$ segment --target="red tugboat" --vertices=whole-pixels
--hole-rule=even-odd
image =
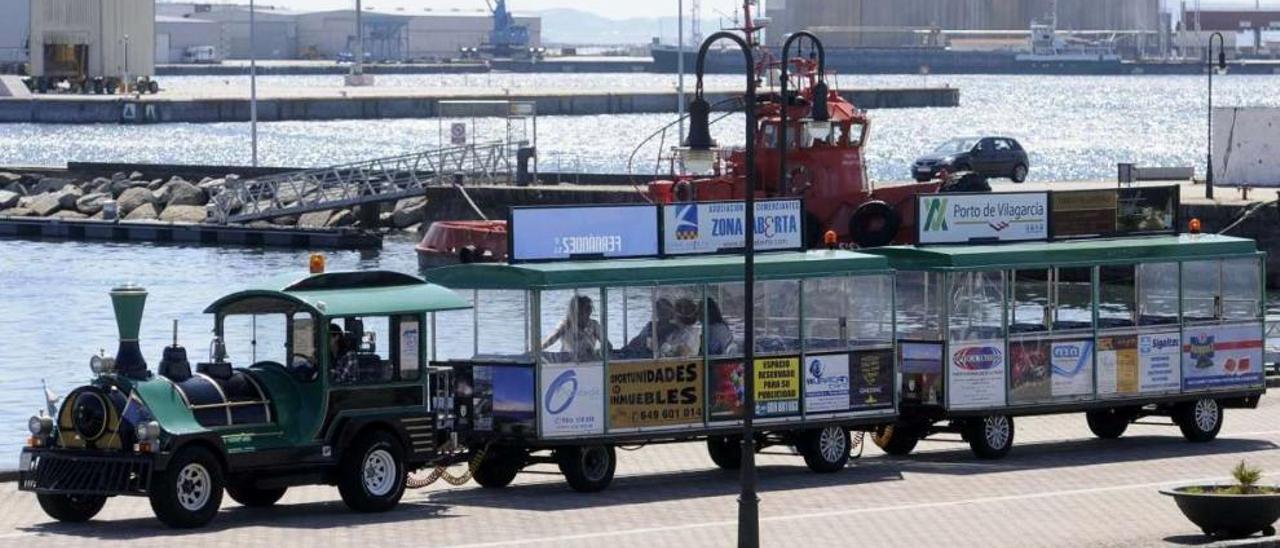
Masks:
[[[787,80],[784,90],[759,95],[756,103],[758,125],[754,142],[758,198],[801,198],[805,206],[809,246],[826,246],[824,234],[832,230],[838,237],[838,244],[848,247],[876,247],[884,245],[914,243],[915,195],[938,192],[945,179],[911,184],[872,185],[867,175],[864,151],[871,127],[867,114],[827,85],[821,62],[802,57],[790,58],[785,67],[760,45],[756,35],[761,29],[751,18],[751,0],[744,1],[744,26],[739,29],[756,53],[758,75],[785,71]],[[744,149],[719,150],[709,172],[691,173],[672,160],[673,178],[649,183],[645,199],[657,203],[741,200],[745,198],[746,155]],[[421,268],[459,262],[502,261],[506,252],[506,229],[502,221],[446,221],[433,224],[417,248]],[[788,130],[785,179],[779,166],[779,137],[783,123],[783,93],[788,96],[785,119]],[[788,93],[785,88],[799,89]]]

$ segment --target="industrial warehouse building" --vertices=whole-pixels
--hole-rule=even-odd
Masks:
[[[801,30],[815,30],[829,47],[887,47],[920,45],[921,29],[1011,31],[1027,31],[1034,20],[1044,20],[1057,4],[1057,27],[1062,30],[1109,30],[1158,32],[1161,28],[1160,0],[893,0],[772,0],[767,7],[767,15],[772,19],[769,42],[774,44],[787,34]]]
[[[74,77],[78,75],[93,77],[124,77],[149,76],[154,74],[155,0],[31,0],[29,18],[29,61],[32,75]]]
[[[442,59],[456,57],[461,47],[477,47],[486,40],[493,24],[492,16],[488,11],[434,10],[427,8],[420,10],[384,10],[366,9],[362,14],[365,40],[364,49],[373,60],[401,61]],[[355,29],[355,10],[300,12],[258,7],[255,12],[257,58],[263,59],[335,59],[339,54],[354,51]],[[229,59],[247,59],[250,55],[248,6],[227,4],[163,3],[156,6],[160,16],[213,21],[222,27],[219,40],[218,47],[221,57]],[[515,16],[516,23],[529,27],[532,43],[535,47],[541,44],[541,22],[539,17]]]

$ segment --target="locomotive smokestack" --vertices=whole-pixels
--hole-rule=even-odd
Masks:
[[[139,346],[140,324],[147,294],[144,288],[130,284],[115,288],[110,292],[119,334],[119,344],[116,356],[116,371],[120,374],[130,377],[138,378],[147,377],[147,367]]]

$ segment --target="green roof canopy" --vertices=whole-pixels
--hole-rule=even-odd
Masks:
[[[470,308],[470,304],[454,292],[416,277],[388,271],[369,271],[365,272],[339,272],[313,275],[304,277],[286,276],[224,296],[207,307],[205,313],[229,314],[309,312],[324,317],[367,316],[379,316],[453,310]]]
[[[1254,240],[1218,235],[1217,234],[1166,236],[1007,244],[912,247],[887,247],[868,251],[888,258],[892,267],[898,270],[979,270],[1037,268],[1053,266],[1084,266],[1096,264],[1127,264],[1151,262],[1168,262],[1229,257],[1254,256],[1258,254]]]
[[[504,289],[511,290],[642,285],[651,284],[710,283],[743,280],[743,259],[741,255],[712,255],[659,259],[617,259],[597,261],[567,261],[510,265],[489,263],[456,265],[431,270],[426,276],[430,281],[452,289]],[[882,257],[841,250],[820,251],[763,253],[756,256],[756,275],[762,279],[817,277],[853,273],[888,273],[888,261]]]

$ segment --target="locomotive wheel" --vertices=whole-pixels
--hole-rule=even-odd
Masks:
[[[343,456],[338,469],[339,476],[338,485],[342,499],[350,509],[360,512],[380,512],[390,510],[398,504],[405,490],[407,474],[404,464],[403,449],[397,439],[385,431],[372,431],[360,437]]]
[[[1086,412],[1087,423],[1092,433],[1099,438],[1106,439],[1115,439],[1121,437],[1126,430],[1130,423],[1131,416],[1122,409],[1111,408]]]
[[[842,426],[828,426],[823,428],[804,432],[801,436],[799,447],[807,466],[813,471],[819,473],[833,473],[841,470],[848,464],[850,447],[850,438],[848,430]]]
[[[864,248],[884,246],[892,242],[900,228],[901,220],[897,212],[885,202],[877,200],[864,203],[857,208],[849,221],[849,231],[855,243]]]
[[[893,456],[905,456],[911,453],[917,445],[921,438],[919,432],[913,428],[899,424],[897,425],[888,425],[877,427],[872,436],[872,441],[882,450],[886,453]]]
[[[616,468],[616,454],[613,446],[605,445],[579,447],[575,446],[556,449],[555,455],[559,468],[570,487],[579,492],[592,493],[604,490],[612,481]]]
[[[517,450],[492,447],[489,452],[473,472],[472,477],[478,484],[485,488],[500,488],[505,487],[513,481],[524,465],[523,457]]]
[[[710,459],[720,468],[726,470],[737,470],[741,468],[742,460],[741,438],[736,436],[715,436],[707,438],[707,446]]]
[[[1222,426],[1223,415],[1221,407],[1216,400],[1207,398],[1179,404],[1175,408],[1173,417],[1175,422],[1179,425],[1185,440],[1198,443],[1211,441],[1216,438]]]
[[[976,456],[981,459],[994,460],[1002,458],[1010,452],[1014,438],[1014,422],[1012,417],[1001,415],[993,415],[984,417],[967,420],[964,425],[964,436]]]
[[[265,489],[255,487],[248,482],[241,484],[227,486],[226,491],[228,496],[241,505],[254,508],[263,508],[273,506],[283,497],[287,490],[285,487]]]
[[[90,520],[99,513],[105,504],[106,496],[81,495],[37,494],[37,502],[47,515],[61,522],[74,523],[80,523]]]
[[[195,528],[204,526],[215,517],[219,509],[224,489],[224,484],[220,463],[210,451],[201,446],[189,446],[179,450],[166,470],[154,474],[151,482],[150,503],[154,513],[160,521],[173,528]]]

